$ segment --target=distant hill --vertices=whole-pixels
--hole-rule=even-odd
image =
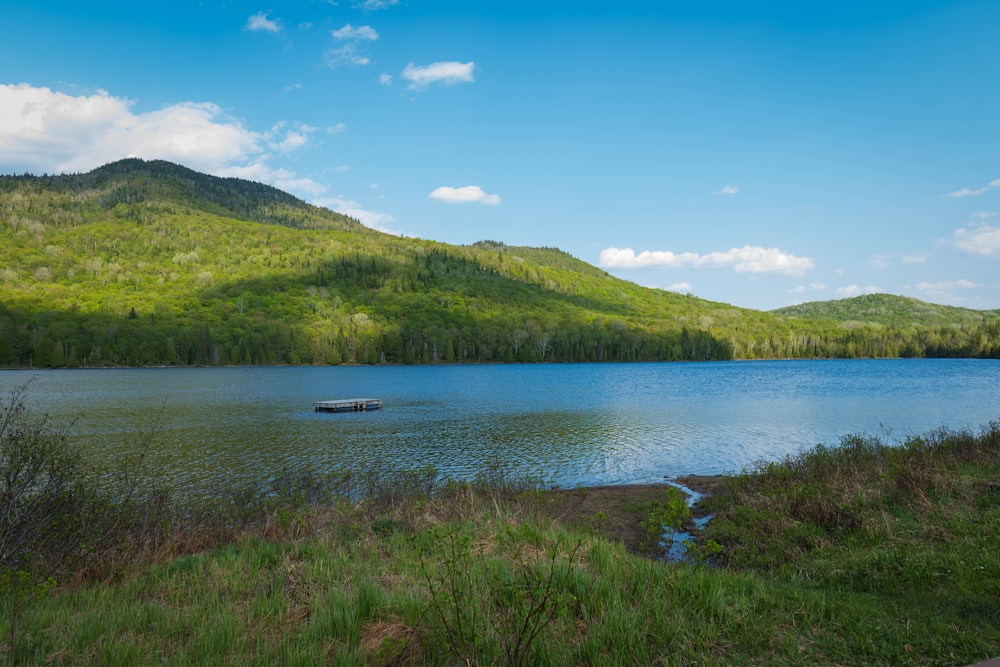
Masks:
[[[917,326],[933,327],[946,326],[970,326],[1000,319],[1000,310],[983,311],[929,303],[908,297],[885,294],[872,294],[839,300],[811,302],[770,311],[781,316],[843,322],[856,322],[898,327]]]
[[[53,197],[70,196],[82,212],[92,209],[103,211],[118,209],[115,214],[121,218],[137,218],[143,212],[151,214],[156,212],[142,205],[154,202],[171,203],[229,218],[307,229],[348,229],[359,231],[364,229],[358,221],[339,213],[310,205],[274,187],[242,179],[210,176],[167,161],[146,161],[139,159],[124,159],[98,168],[85,174],[46,176],[0,177],[0,194],[7,187],[51,193]]]
[[[644,287],[614,277],[558,249],[515,247],[491,240],[463,247],[379,233],[344,215],[310,205],[272,187],[240,179],[211,177],[168,162],[128,159],[79,175],[0,177],[0,367],[188,365],[690,360],[851,356],[1000,356],[992,314],[976,320],[966,311],[941,309],[932,324],[904,318],[891,326],[861,312],[845,320],[830,314],[765,313]]]

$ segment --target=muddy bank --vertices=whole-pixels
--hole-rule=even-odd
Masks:
[[[604,535],[622,542],[629,551],[635,553],[645,553],[644,542],[647,534],[641,523],[649,514],[655,503],[662,500],[666,489],[672,486],[666,482],[673,482],[705,496],[713,495],[721,491],[725,479],[721,476],[701,476],[693,475],[665,480],[664,483],[583,487],[546,491],[543,499],[544,509],[562,522],[600,531]],[[692,516],[697,517],[702,516],[707,512],[697,504],[692,509]]]

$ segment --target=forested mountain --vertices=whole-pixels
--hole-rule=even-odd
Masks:
[[[410,363],[523,361],[605,361],[858,356],[1000,356],[997,321],[892,325],[834,321],[754,311],[639,286],[611,276],[556,249],[513,247],[489,240],[465,247],[378,233],[345,216],[306,204],[276,189],[247,181],[207,176],[170,163],[124,160],[81,175],[0,177],[0,367],[128,365]]]
[[[0,195],[11,195],[12,210],[27,197],[35,199],[50,217],[52,222],[82,222],[104,217],[110,211],[114,218],[140,223],[155,215],[175,212],[174,208],[181,207],[231,218],[307,229],[343,229],[367,231],[359,222],[339,213],[309,205],[289,194],[270,186],[242,179],[210,176],[170,162],[126,159],[100,167],[86,174],[48,176],[0,177]]]
[[[778,309],[770,312],[789,317],[864,323],[898,327],[915,326],[945,326],[954,325],[971,326],[1000,319],[1000,310],[982,311],[929,303],[912,298],[887,294],[871,294],[841,300],[813,302]]]

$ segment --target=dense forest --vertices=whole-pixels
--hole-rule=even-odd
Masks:
[[[277,189],[244,180],[212,177],[166,162],[129,159],[80,175],[0,177],[0,367],[52,367],[178,365],[613,361],[926,356],[1000,357],[1000,312],[950,308],[887,295],[813,304],[767,313],[639,286],[616,278],[557,249],[514,247],[490,240],[464,247],[379,233],[346,216],[309,205]]]

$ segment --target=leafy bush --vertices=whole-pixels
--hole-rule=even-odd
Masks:
[[[34,417],[27,412],[24,403],[25,386],[12,391],[7,403],[0,403],[0,572],[30,572],[44,579],[62,572],[107,549],[121,536],[120,529],[130,520],[134,488],[127,476],[102,474],[91,466],[61,431],[55,429],[47,417]]]

